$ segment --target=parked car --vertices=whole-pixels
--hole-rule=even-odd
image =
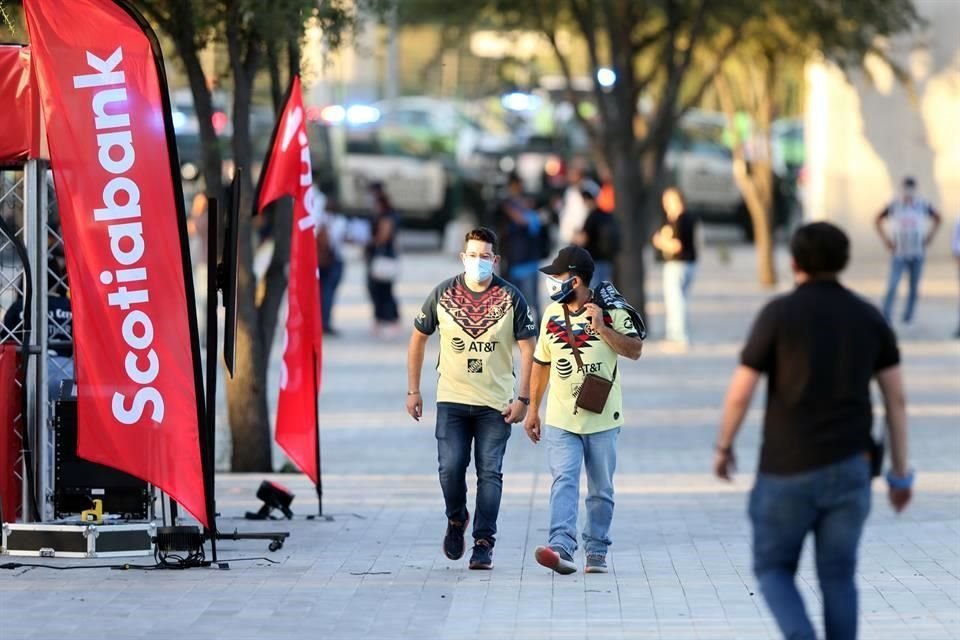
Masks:
[[[738,225],[746,239],[753,240],[753,224],[735,179],[733,153],[726,138],[727,124],[724,114],[698,111],[692,111],[680,124],[671,140],[666,159],[666,165],[686,196],[688,208],[707,223]],[[796,143],[797,127],[775,124],[772,133],[774,180],[774,228],[789,228],[798,223],[802,215],[796,184],[799,165],[785,161],[777,163],[777,157],[797,158]],[[802,124],[798,134],[802,144]],[[778,149],[788,151],[778,155]]]
[[[346,212],[364,215],[369,213],[367,194],[370,183],[382,183],[398,211],[404,226],[435,231],[442,236],[449,221],[462,216],[476,222],[488,221],[502,155],[509,146],[509,136],[498,134],[469,116],[462,106],[455,102],[415,97],[379,103],[356,112],[358,117],[350,118],[350,107],[345,108],[342,121],[344,150],[339,168],[338,187],[340,201]]]

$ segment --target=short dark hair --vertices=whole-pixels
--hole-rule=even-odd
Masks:
[[[465,236],[464,241],[464,245],[471,240],[473,240],[491,244],[494,252],[497,253],[498,247],[498,238],[496,233],[492,230],[486,227],[478,227],[468,232]]]
[[[914,177],[910,176],[905,176],[902,182],[902,186],[912,188],[916,186],[916,181]]]
[[[570,275],[580,277],[582,282],[585,287],[589,287],[593,279],[594,271],[582,270],[572,270]]]
[[[837,226],[827,222],[815,222],[801,227],[794,233],[790,245],[791,253],[798,269],[811,276],[829,275],[838,273],[846,267],[850,257],[850,241],[845,232]]]

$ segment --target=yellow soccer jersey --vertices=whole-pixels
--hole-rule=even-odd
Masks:
[[[477,293],[468,288],[462,274],[441,283],[427,298],[413,326],[419,331],[428,335],[440,330],[440,354],[437,368],[440,374],[437,396],[438,402],[449,402],[505,410],[514,396],[515,378],[513,357],[515,341],[532,338],[536,335],[536,324],[524,298],[515,287],[495,275],[487,291]]]
[[[534,362],[551,367],[547,399],[546,424],[579,434],[591,434],[623,425],[622,395],[619,371],[615,379],[603,413],[598,414],[574,407],[576,398],[585,375],[590,373],[609,379],[613,377],[618,361],[618,354],[593,331],[583,309],[570,314],[574,338],[579,349],[585,370],[580,372],[567,334],[562,304],[553,303],[544,311]],[[604,322],[620,334],[639,337],[629,314],[625,310],[609,309],[604,311]]]

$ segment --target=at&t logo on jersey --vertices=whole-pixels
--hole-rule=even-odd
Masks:
[[[458,337],[454,337],[451,341],[451,346],[455,353],[462,353],[466,350],[466,345],[464,341]]]

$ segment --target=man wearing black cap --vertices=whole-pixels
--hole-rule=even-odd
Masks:
[[[576,572],[573,555],[577,548],[576,540],[580,469],[584,464],[588,475],[587,520],[582,536],[586,554],[586,572],[601,573],[606,571],[606,552],[611,542],[608,535],[613,513],[613,475],[616,464],[616,441],[623,421],[621,392],[617,366],[618,356],[639,359],[642,349],[642,336],[633,315],[625,308],[613,307],[601,309],[588,285],[594,273],[594,263],[589,253],[581,247],[569,246],[560,251],[553,263],[540,269],[548,276],[547,287],[552,303],[544,310],[531,380],[531,402],[524,429],[532,442],[538,443],[542,437],[546,440],[553,481],[550,501],[551,521],[548,545],[536,548],[535,557],[539,563],[561,574]],[[539,406],[549,383],[545,426],[541,426]]]

